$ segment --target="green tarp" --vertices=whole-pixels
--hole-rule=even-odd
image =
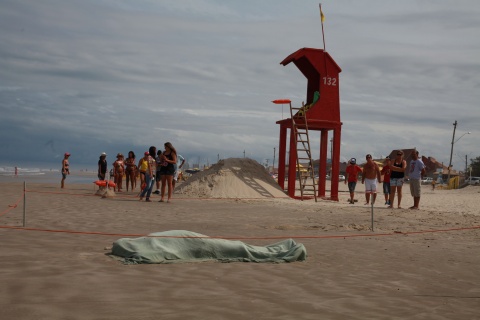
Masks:
[[[150,264],[159,263],[169,263],[192,262],[214,260],[225,262],[285,262],[302,261],[306,259],[306,250],[303,244],[297,244],[293,239],[288,239],[266,246],[255,246],[243,243],[244,242],[223,239],[213,238],[197,233],[183,230],[174,230],[162,232],[152,233],[147,236],[133,239],[129,238],[123,238],[113,242],[112,255],[119,257],[122,262],[129,264],[135,264],[146,263]]]

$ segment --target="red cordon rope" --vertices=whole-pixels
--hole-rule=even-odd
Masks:
[[[369,234],[330,235],[318,236],[283,236],[261,237],[222,237],[218,236],[198,237],[168,236],[152,236],[141,234],[127,234],[115,233],[95,232],[68,230],[58,230],[20,227],[14,226],[0,226],[0,229],[4,229],[30,231],[75,234],[92,235],[130,237],[146,237],[169,238],[214,239],[237,240],[270,240],[290,238],[293,239],[330,239],[368,237],[393,236],[400,235],[405,235],[422,234],[444,232],[462,231],[480,229],[480,226],[432,230],[422,230],[418,231]],[[97,195],[85,194],[76,194],[60,192],[52,192],[29,190],[25,190],[14,205],[9,205],[9,208],[0,213],[0,217],[17,207],[20,201],[26,192],[50,194],[58,194],[80,196],[95,196]],[[178,199],[201,200],[216,200],[220,199],[225,200],[225,198],[202,198],[198,199],[184,198],[175,198]],[[136,198],[136,196],[122,196],[125,198]],[[251,198],[252,200],[257,199],[265,199],[263,198]],[[231,200],[236,200],[238,199],[232,198]]]
[[[22,193],[22,194],[14,204],[9,205],[7,209],[1,212],[0,213],[0,217],[1,217],[12,210],[16,208],[21,200],[24,196],[25,192]]]
[[[461,231],[480,229],[480,226],[435,230],[426,230],[407,232],[402,232],[371,234],[360,234],[338,235],[308,236],[283,236],[261,237],[225,237],[215,236],[201,237],[169,236],[151,236],[143,234],[127,234],[115,233],[93,232],[69,230],[58,230],[34,228],[28,228],[12,226],[0,226],[0,229],[9,229],[27,231],[49,232],[54,233],[80,234],[87,235],[115,236],[128,237],[145,237],[168,238],[202,239],[214,239],[237,240],[272,240],[289,238],[294,239],[330,239],[368,237],[393,236],[402,235],[420,234],[444,232]]]
[[[275,197],[267,198],[263,197],[255,198],[189,198],[175,197],[175,199],[180,200],[254,200],[277,199],[288,199],[291,197],[286,196],[284,197]],[[61,192],[42,191],[32,190],[28,190],[26,191],[30,193],[53,194],[69,195],[76,196],[86,196],[90,197],[91,196],[98,197],[98,195],[92,194],[80,194]],[[135,198],[139,199],[137,195],[123,195],[116,193],[115,196],[117,198]]]

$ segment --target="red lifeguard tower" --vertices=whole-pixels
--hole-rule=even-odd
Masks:
[[[278,166],[278,183],[285,190],[287,129],[290,129],[290,144],[287,191],[290,197],[295,198],[295,186],[298,166],[294,165],[297,161],[298,153],[295,133],[297,129],[305,129],[309,131],[320,131],[319,177],[318,182],[318,197],[331,200],[338,201],[339,166],[340,162],[341,129],[342,123],[340,119],[339,76],[341,69],[327,52],[321,49],[307,48],[302,48],[291,54],[280,63],[285,66],[293,62],[307,79],[307,91],[306,104],[301,108],[305,112],[303,121],[292,121],[292,118],[284,119],[276,122],[280,127],[279,155]],[[326,173],[328,142],[328,133],[331,129],[333,132],[331,174],[331,190],[330,197],[325,197],[326,187]]]

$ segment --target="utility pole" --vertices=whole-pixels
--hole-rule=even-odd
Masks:
[[[453,148],[454,144],[455,134],[457,123],[456,119],[454,123],[453,122],[454,127],[452,139],[451,146],[451,151],[449,164],[448,169],[448,173],[447,184],[449,183],[450,177],[450,173],[452,164]]]

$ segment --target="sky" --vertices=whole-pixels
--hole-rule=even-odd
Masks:
[[[100,152],[107,152],[112,163],[117,153],[136,152],[137,158],[152,145],[162,149],[165,142],[170,141],[189,163],[211,164],[220,159],[245,156],[263,163],[278,161],[279,127],[275,122],[289,115],[288,107],[271,104],[273,99],[288,98],[298,107],[306,98],[307,80],[293,64],[283,66],[279,63],[290,54],[303,47],[323,49],[318,1],[302,0],[0,0],[0,165],[16,165],[24,163],[61,163],[64,152],[69,152],[72,169],[83,166],[95,168]],[[342,125],[341,160],[346,161],[352,157],[363,159],[368,152],[378,159],[396,149],[417,148],[421,155],[431,156],[448,166],[452,144],[453,122],[457,121],[452,160],[454,170],[464,170],[466,160],[480,156],[480,2],[476,0],[403,0],[323,0],[325,48],[340,67],[340,108]],[[320,133],[310,132],[311,143],[318,148]]]

